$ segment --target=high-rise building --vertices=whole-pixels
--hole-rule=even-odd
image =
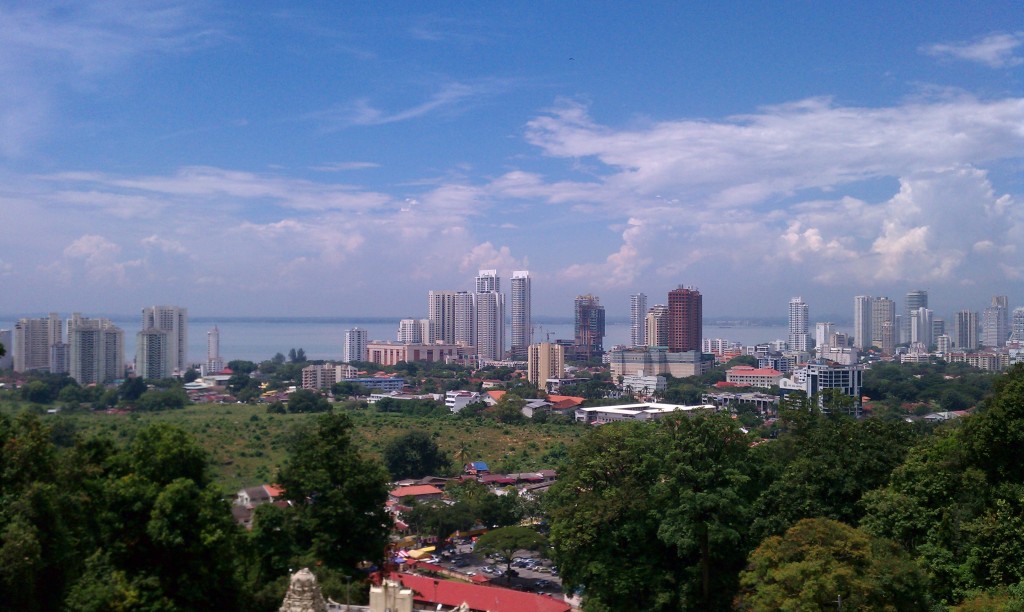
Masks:
[[[937,341],[938,337],[946,334],[946,328],[944,319],[933,316],[932,321],[932,336],[933,342]]]
[[[920,308],[928,308],[928,292],[925,290],[915,290],[907,292],[905,300],[905,306],[901,323],[899,343],[907,343],[912,342],[912,327],[911,316],[914,311]]]
[[[1011,337],[1013,342],[1024,343],[1024,307],[1018,307],[1013,310],[1011,325]]]
[[[51,364],[52,352],[51,348],[55,345],[63,345],[63,332],[62,321],[57,313],[51,313],[45,318],[22,318],[15,324],[13,338],[13,367],[15,372],[38,371],[63,371],[61,363]],[[58,358],[64,354],[59,352]]]
[[[953,344],[950,336],[945,334],[941,334],[935,338],[937,352],[944,355],[950,352]]]
[[[820,348],[830,346],[835,332],[835,325],[831,322],[818,322],[815,326],[815,346]]]
[[[511,279],[511,358],[519,360],[526,359],[528,348],[532,343],[532,315],[531,302],[532,298],[531,279],[528,271],[513,271]]]
[[[496,290],[475,293],[476,340],[477,356],[481,363],[488,361],[501,360],[504,356],[504,332],[505,310],[504,295]]]
[[[434,338],[444,344],[455,344],[456,328],[456,291],[428,291],[428,319],[433,330]]]
[[[702,343],[702,296],[697,289],[680,286],[668,292],[668,310],[669,324],[668,347],[669,352],[677,352],[700,351]]]
[[[646,340],[645,344],[649,347],[667,347],[669,339],[669,311],[667,306],[658,304],[652,307],[648,312],[645,318],[646,332]]]
[[[603,341],[605,333],[605,311],[598,297],[589,294],[578,296],[574,302],[574,344],[577,358],[587,360],[603,354]]]
[[[170,332],[150,326],[140,331],[136,335],[135,375],[147,379],[158,379],[169,378],[174,375],[170,349],[171,345]]]
[[[527,377],[530,383],[543,389],[548,378],[562,378],[564,374],[564,347],[555,343],[544,342],[536,344],[528,346],[528,362]]]
[[[215,325],[212,329],[208,331],[207,338],[207,354],[206,369],[207,373],[220,373],[224,368],[224,361],[220,354],[220,341],[219,328]]]
[[[426,341],[423,332],[424,325],[423,320],[409,318],[400,320],[397,336],[398,342],[405,344],[422,344]],[[427,325],[429,328],[429,320],[427,320]]]
[[[955,313],[953,341],[954,347],[960,350],[975,350],[979,347],[978,338],[978,316],[976,312],[965,309]]]
[[[632,347],[636,347],[645,346],[647,337],[646,328],[646,318],[648,313],[647,304],[647,296],[643,293],[638,293],[630,296],[630,342]]]
[[[896,322],[895,307],[895,302],[887,297],[874,298],[871,302],[871,318],[872,340],[873,345],[884,349],[883,344],[883,333],[882,326],[887,322],[895,328],[888,333],[890,337],[886,338],[895,345],[898,331],[895,327]]]
[[[347,363],[367,360],[368,330],[356,327],[345,331],[345,342],[343,348],[343,361]]]
[[[993,296],[991,300],[991,306],[983,311],[981,343],[987,347],[999,347],[1004,346],[1009,335],[1008,296]]]
[[[810,348],[808,329],[808,306],[802,299],[802,297],[793,297],[789,303],[789,345],[791,350],[803,352],[807,352]]]
[[[929,308],[922,307],[910,311],[909,343],[919,343],[927,349],[933,344],[933,313]]]
[[[879,346],[883,355],[890,356],[894,354],[896,342],[895,342],[898,331],[895,322],[889,321],[883,321],[881,324]]]
[[[854,347],[860,350],[864,350],[868,347],[872,346],[873,341],[872,322],[872,307],[873,297],[865,295],[861,295],[854,298],[854,327],[853,331],[854,341]]]
[[[124,331],[107,319],[91,319],[74,312],[68,322],[69,375],[81,385],[99,384],[124,378]]]
[[[454,295],[455,323],[454,340],[456,344],[468,347],[476,347],[476,327],[475,294],[464,291],[459,291]]]
[[[480,270],[476,278],[475,293],[500,292],[500,279],[497,274],[497,270]]]
[[[188,357],[188,333],[187,308],[172,306],[153,306],[142,309],[142,331],[157,329],[167,332],[167,357],[170,369],[168,376],[172,376],[184,373],[189,368]]]

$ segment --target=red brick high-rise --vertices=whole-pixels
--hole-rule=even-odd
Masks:
[[[697,289],[680,287],[668,292],[668,307],[669,331],[668,346],[669,352],[702,351],[702,296]]]

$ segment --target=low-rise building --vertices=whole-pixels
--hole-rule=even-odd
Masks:
[[[353,366],[346,364],[340,364],[329,363],[325,364],[317,364],[307,366],[302,369],[302,387],[306,389],[314,389],[329,388],[334,384],[343,380],[353,379],[358,375],[358,371]]]
[[[638,347],[609,351],[608,361],[613,377],[631,375],[670,375],[677,378],[702,375],[711,368],[712,358],[706,359],[699,351],[669,352],[665,347]]]
[[[682,412],[687,414],[705,411],[715,411],[716,407],[708,404],[692,406],[650,402],[642,403],[586,408],[576,408],[575,413],[576,421],[589,424],[598,424],[628,420],[637,420],[642,421],[659,419],[670,413]]]
[[[461,353],[466,350],[459,345],[451,344],[434,344],[383,342],[376,341],[367,343],[367,361],[389,366],[402,362],[412,362],[419,361],[447,363],[459,360]]]
[[[632,374],[623,376],[620,387],[623,391],[630,392],[640,395],[649,396],[662,393],[667,389],[667,381],[664,376],[650,375]]]
[[[756,368],[746,365],[739,365],[728,369],[726,372],[726,382],[733,383],[738,385],[763,388],[769,388],[778,386],[783,376],[783,372],[770,368]]]
[[[469,391],[458,390],[445,392],[445,404],[451,413],[458,413],[469,404],[482,401],[479,393]]]

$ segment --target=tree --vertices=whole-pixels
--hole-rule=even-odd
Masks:
[[[191,383],[200,378],[199,372],[194,368],[190,368],[183,374],[183,381],[186,383]]]
[[[410,431],[395,438],[388,442],[384,450],[384,462],[393,479],[397,480],[405,478],[418,478],[429,475],[437,475],[447,471],[451,464],[448,458],[439,448],[430,435],[420,429]]]
[[[526,416],[521,412],[526,403],[523,399],[516,395],[509,393],[505,393],[501,398],[495,407],[494,412],[495,417],[499,422],[509,424],[520,424],[526,421]]]
[[[511,568],[512,559],[516,552],[521,550],[540,551],[546,547],[547,541],[544,537],[531,528],[518,526],[510,526],[491,530],[479,537],[474,548],[475,552],[482,555],[499,554],[504,557],[506,565],[506,580],[510,579],[507,571]]]
[[[293,536],[297,546],[313,559],[335,569],[355,571],[357,564],[365,560],[378,561],[382,558],[390,524],[384,505],[387,498],[388,473],[379,462],[368,460],[359,453],[352,440],[352,422],[344,413],[328,413],[319,417],[311,427],[302,431],[290,441],[288,457],[280,472],[279,482],[286,491],[285,495],[294,505]]]
[[[331,410],[331,405],[326,399],[314,391],[306,389],[299,389],[290,394],[287,399],[288,409],[289,413],[306,413],[327,412]]]
[[[121,399],[128,402],[132,402],[138,399],[147,391],[147,385],[142,377],[129,377],[123,381],[119,388],[119,394]]]
[[[143,411],[154,411],[183,408],[189,401],[187,394],[182,389],[173,389],[163,390],[151,389],[142,394],[137,401],[136,408]]]
[[[257,370],[257,364],[254,362],[246,360],[233,360],[228,362],[227,367],[235,374],[240,374],[246,376]]]
[[[926,590],[926,579],[912,559],[893,542],[872,536],[840,522],[822,518],[801,520],[782,536],[768,537],[750,556],[749,565],[740,578],[742,590],[736,600],[736,608],[742,610],[779,610],[832,609],[841,603],[843,609],[901,610],[931,610]]]

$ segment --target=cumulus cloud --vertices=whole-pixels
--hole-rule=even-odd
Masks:
[[[93,281],[123,285],[127,283],[127,270],[138,267],[143,263],[139,259],[123,261],[118,260],[121,253],[121,247],[102,236],[89,234],[81,236],[66,247],[63,252],[66,259],[80,262],[88,279]]]
[[[528,261],[524,259],[517,259],[512,255],[511,250],[508,246],[495,247],[490,241],[475,245],[462,259],[459,267],[461,272],[475,274],[480,269],[496,269],[499,273],[515,270],[528,269]]]
[[[946,43],[939,43],[923,46],[920,51],[928,55],[941,58],[948,58],[977,63],[993,68],[1002,68],[1022,65],[1024,59],[1017,52],[1024,44],[1024,31],[1014,33],[996,33],[968,42]]]

